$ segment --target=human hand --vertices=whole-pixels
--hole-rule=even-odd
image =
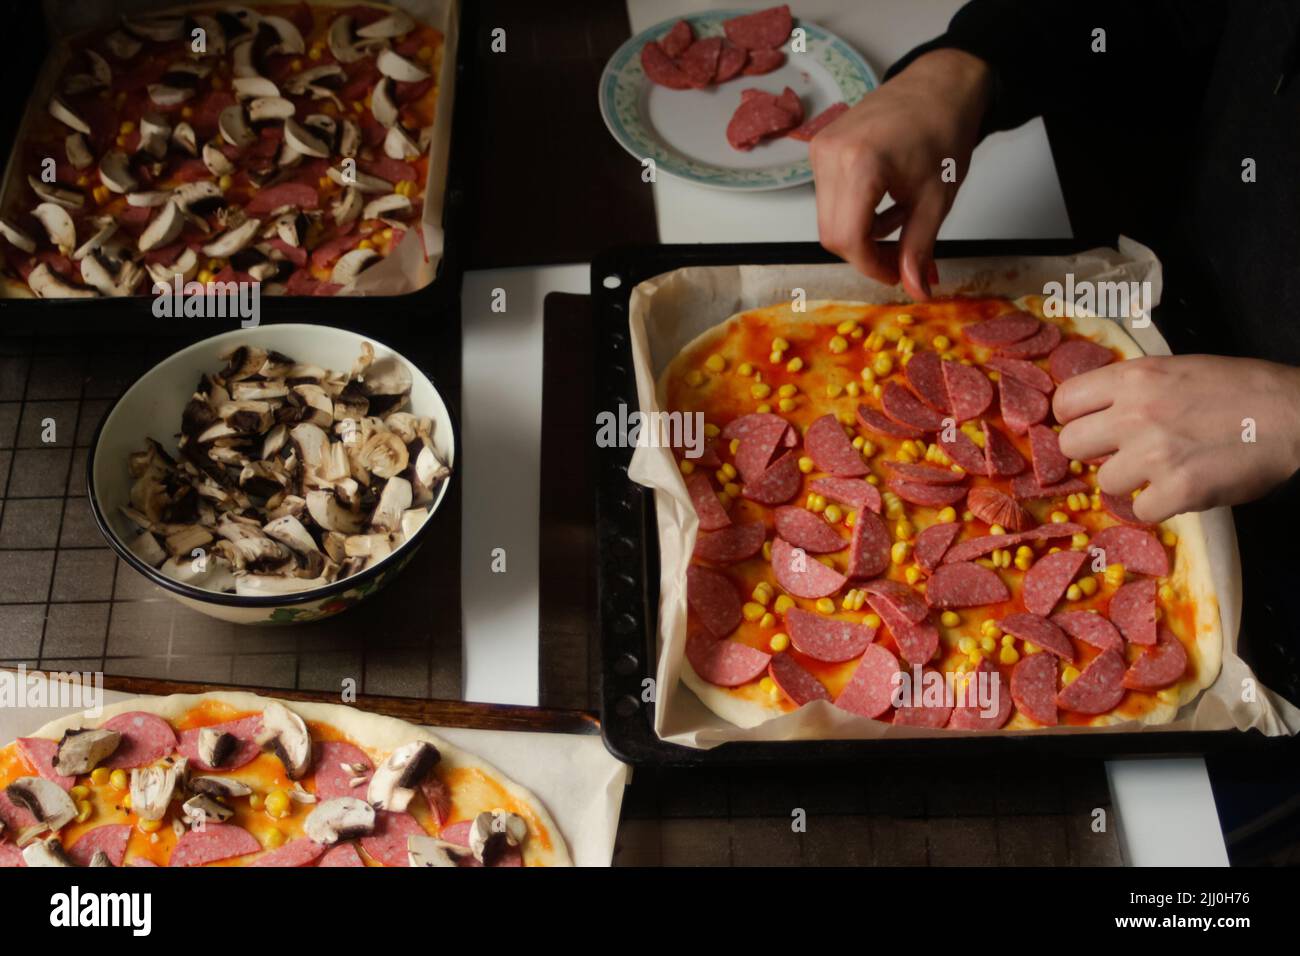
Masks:
[[[1133,504],[1138,518],[1154,523],[1180,513],[1245,502],[1261,496],[1300,470],[1300,369],[1265,361],[1202,355],[1150,357],[1116,363],[1067,380],[1054,392],[1053,411],[1063,426],[1059,437],[1062,453],[1079,461],[1110,456],[1097,472],[1101,491],[1122,496],[1146,485]],[[1248,420],[1254,423],[1254,441],[1247,440]]]
[[[824,247],[846,259],[867,276],[892,285],[901,279],[908,294],[919,301],[929,298],[930,282],[938,280],[933,264],[933,249],[937,234],[965,174],[987,103],[990,70],[982,60],[958,50],[936,50],[922,56],[819,133],[809,146],[816,186],[819,238]],[[900,255],[882,249],[875,243],[901,226]],[[944,182],[944,161],[954,160],[956,181]],[[895,204],[877,216],[876,208],[887,191]]]

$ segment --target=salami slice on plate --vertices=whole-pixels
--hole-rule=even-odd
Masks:
[[[1168,554],[1164,546],[1154,534],[1140,528],[1120,526],[1112,526],[1102,530],[1092,537],[1089,549],[1097,548],[1103,551],[1105,564],[1119,564],[1129,571],[1156,577],[1168,576],[1170,569]]]
[[[1087,554],[1082,551],[1064,550],[1039,557],[1025,574],[1022,583],[1022,599],[1027,612],[1044,617],[1049,616],[1087,560]]]
[[[1022,500],[1063,497],[1077,493],[1086,493],[1090,491],[1088,484],[1079,478],[1070,477],[1051,485],[1041,485],[1034,474],[1017,475],[1011,482],[1012,497]]]
[[[771,565],[778,584],[789,593],[795,596],[814,600],[832,595],[840,590],[846,582],[845,576],[777,536],[772,543]]]
[[[208,822],[203,829],[189,830],[178,840],[171,853],[168,865],[172,867],[200,866],[258,852],[262,849],[261,844],[247,831],[237,825]]]
[[[760,551],[766,536],[766,526],[761,520],[738,525],[734,525],[712,532],[699,532],[692,557],[716,565],[728,565],[751,558]],[[825,522],[815,519],[825,527]]]
[[[917,591],[905,584],[887,579],[881,579],[868,582],[861,587],[871,597],[878,598],[912,623],[920,623],[927,618],[929,611],[925,601]]]
[[[709,37],[696,40],[679,56],[677,63],[682,72],[686,74],[692,86],[700,89],[713,84],[717,72],[723,41],[721,37]]]
[[[1017,475],[1025,469],[1026,465],[1024,458],[1008,438],[986,421],[982,421],[982,427],[985,439],[984,449],[986,466],[986,474],[992,475],[1009,476]]]
[[[961,483],[967,477],[964,473],[947,468],[924,464],[887,460],[882,463],[887,469],[900,478],[908,481],[926,484],[949,485]]]
[[[976,344],[991,347],[1007,345],[1021,341],[1038,332],[1042,324],[1038,318],[1024,311],[1015,311],[965,326],[962,331],[965,338]]]
[[[744,497],[762,504],[772,506],[783,504],[791,500],[798,493],[801,477],[797,463],[798,455],[796,451],[790,451],[780,457],[768,467],[758,479],[746,483],[741,491]]]
[[[921,429],[899,423],[876,410],[861,404],[857,409],[857,418],[864,428],[878,435],[895,438],[906,439],[914,439],[923,437],[925,432]]]
[[[959,429],[954,429],[947,438],[942,430],[938,438],[941,449],[948,458],[970,474],[989,475],[987,459],[984,451],[972,439]]]
[[[814,479],[810,484],[811,490],[841,504],[857,510],[867,510],[880,514],[883,504],[878,488],[862,479],[829,478]]]
[[[949,387],[945,380],[943,364],[937,352],[916,352],[904,367],[904,375],[918,396],[928,405],[939,412],[948,413],[952,411],[949,396]]]
[[[856,478],[868,474],[870,470],[861,453],[853,447],[842,426],[834,415],[827,414],[814,421],[808,428],[804,438],[804,445],[819,470],[834,476],[845,478]]]
[[[865,624],[832,618],[797,608],[792,608],[785,613],[785,620],[791,642],[798,651],[815,660],[832,663],[844,662],[860,656],[875,637],[875,629]]]
[[[1043,323],[1038,332],[1028,338],[1015,343],[995,347],[1002,356],[1026,359],[1035,359],[1049,355],[1061,342],[1063,337],[1060,328],[1051,323]]]
[[[1049,408],[1048,398],[1043,393],[1024,384],[1014,378],[1004,376],[999,383],[1000,403],[1002,418],[1009,429],[1017,434],[1023,434],[1032,426],[1038,425],[1046,419]]]
[[[1155,645],[1157,640],[1156,598],[1158,584],[1155,579],[1145,578],[1122,585],[1111,598],[1107,616],[1129,642],[1141,645]]]
[[[944,415],[923,403],[915,394],[897,382],[890,381],[885,384],[881,399],[883,411],[888,418],[903,426],[926,431],[936,431],[943,427]]]
[[[770,50],[781,46],[789,36],[794,24],[789,6],[784,4],[725,20],[722,25],[727,38],[736,46],[749,50]]]
[[[784,694],[798,706],[817,700],[831,700],[830,694],[822,683],[799,664],[789,654],[783,653],[773,656],[768,668],[769,675]]]
[[[1105,713],[1114,709],[1124,697],[1125,689],[1122,682],[1126,671],[1124,659],[1117,651],[1107,650],[1097,655],[1080,673],[1078,677],[1057,694],[1057,703],[1060,708],[1077,713],[1092,715]]]
[[[1070,663],[1075,659],[1074,648],[1065,632],[1051,621],[1038,615],[1027,613],[1016,613],[1003,618],[999,623],[1002,630],[1026,642],[1034,645]]]
[[[665,54],[671,58],[679,57],[694,41],[694,32],[689,22],[685,20],[678,20],[668,32],[658,41]]]
[[[913,548],[913,553],[917,564],[925,571],[932,572],[941,564],[945,555],[961,531],[961,523],[955,522],[937,523],[921,531],[916,537]]]
[[[1141,528],[1152,528],[1152,524],[1141,520],[1136,516],[1133,506],[1133,498],[1128,495],[1113,495],[1102,491],[1100,495],[1103,506],[1112,516],[1126,524]]]
[[[969,730],[995,730],[1001,728],[1009,719],[1013,703],[1011,694],[996,667],[985,658],[973,671],[968,672],[964,685],[964,704],[961,689],[947,726],[952,729]]]
[[[785,54],[779,50],[750,50],[742,66],[741,73],[747,76],[754,76],[767,74],[783,65],[786,59]],[[799,129],[797,128],[787,135],[792,135]]]
[[[926,598],[932,608],[950,609],[990,606],[1009,600],[1010,594],[1005,584],[996,572],[975,563],[948,563],[940,566],[931,577],[926,592]]]
[[[825,519],[799,506],[785,506],[775,510],[774,517],[777,534],[794,546],[807,552],[817,554],[836,552],[845,549],[847,542]]]
[[[942,563],[959,563],[973,561],[986,555],[995,550],[1012,547],[1024,540],[1022,534],[996,534],[972,538],[953,545],[944,556]]]
[[[650,41],[643,46],[640,57],[642,69],[648,79],[657,84],[675,90],[686,90],[692,87],[690,79],[664,51],[658,42]]]
[[[1028,429],[1034,477],[1040,487],[1050,486],[1064,479],[1069,471],[1069,459],[1060,451],[1058,434],[1053,428],[1039,424],[1032,424]]]
[[[967,495],[967,488],[963,485],[946,485],[928,484],[891,477],[886,480],[887,487],[905,501],[917,505],[941,508],[959,503]]]
[[[939,643],[938,630],[929,619],[928,613],[918,621],[912,621],[893,603],[880,594],[869,594],[868,602],[889,630],[902,658],[912,665],[920,666],[930,661],[938,651]]]
[[[719,57],[715,82],[719,84],[726,82],[741,74],[748,61],[748,55],[745,50],[736,46],[728,41],[724,41]]]
[[[1169,686],[1181,679],[1187,668],[1187,653],[1181,642],[1168,629],[1160,627],[1156,645],[1143,651],[1128,669],[1123,678],[1123,686],[1130,689],[1145,691],[1155,691]]]
[[[768,653],[736,641],[712,638],[706,634],[697,632],[687,637],[686,656],[695,672],[706,681],[719,686],[733,687],[742,685],[758,678],[766,669],[771,657]]]
[[[790,427],[783,419],[774,416],[756,424],[742,437],[734,459],[735,466],[744,482],[751,482],[758,478],[767,470]]]
[[[1012,700],[1020,711],[1038,723],[1047,726],[1055,726],[1058,721],[1057,697],[1058,667],[1055,659],[1050,654],[1037,654],[1024,657],[1013,667],[1010,682],[1010,689]]]
[[[834,700],[836,707],[873,720],[887,711],[891,705],[895,684],[895,678],[899,671],[898,660],[889,650],[879,645],[871,644],[866,646],[860,660],[849,681]]]
[[[1066,537],[1070,537],[1080,532],[1087,531],[1083,525],[1073,522],[1051,522],[1031,528],[1021,533],[1021,539],[1028,541],[1046,541]]]
[[[80,836],[68,849],[68,856],[77,866],[89,866],[96,852],[102,850],[114,867],[122,866],[133,828],[131,824],[110,824],[93,828]]]
[[[713,487],[707,474],[697,471],[685,477],[685,482],[702,531],[717,531],[730,525],[731,520]]]
[[[986,375],[977,368],[946,359],[942,364],[942,370],[950,403],[951,416],[959,423],[974,419],[984,414],[992,402],[993,392],[992,386]]]
[[[1114,361],[1114,353],[1109,349],[1085,339],[1072,339],[1057,346],[1051,353],[1048,360],[1049,370],[1053,378],[1059,383],[1081,374],[1103,367]]]
[[[177,748],[177,738],[170,725],[161,718],[145,712],[134,711],[117,715],[101,725],[103,729],[116,731],[122,736],[117,749],[100,765],[111,769],[129,769],[148,765],[169,755]]]
[[[1124,649],[1123,638],[1113,624],[1103,615],[1089,611],[1065,611],[1052,615],[1050,620],[1071,637],[1100,650],[1112,650],[1122,653]]]
[[[741,623],[742,616],[740,596],[734,584],[725,574],[692,564],[687,570],[687,598],[690,608],[694,611],[705,628],[716,638],[725,638]]]
[[[850,551],[846,573],[848,578],[856,580],[871,578],[883,573],[889,567],[891,542],[888,530],[880,516],[864,510],[857,515],[850,540]]]
[[[985,367],[997,372],[1000,376],[1011,377],[1049,396],[1055,390],[1055,383],[1047,372],[1030,361],[1004,356],[994,356],[984,361]]]

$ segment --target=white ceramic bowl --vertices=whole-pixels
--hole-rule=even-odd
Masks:
[[[290,595],[243,596],[206,590],[170,578],[137,557],[126,544],[137,530],[120,509],[128,504],[132,480],[128,467],[129,455],[146,447],[145,438],[154,437],[169,453],[173,453],[183,410],[201,376],[222,369],[221,355],[240,344],[278,351],[299,361],[335,371],[350,370],[367,340],[373,345],[376,361],[390,356],[404,363],[411,373],[410,411],[435,421],[433,439],[437,455],[452,468],[452,476],[438,488],[430,512],[438,510],[455,475],[455,438],[449,410],[431,381],[414,363],[372,338],[332,327],[303,324],[279,324],[232,331],[200,341],[170,356],[137,380],[110,409],[95,435],[88,464],[88,491],[95,520],[115,551],[132,567],[186,605],[216,618],[243,624],[292,623],[322,619],[346,609],[378,590],[409,562],[433,523],[427,519],[416,533],[386,557],[352,576],[315,589]]]

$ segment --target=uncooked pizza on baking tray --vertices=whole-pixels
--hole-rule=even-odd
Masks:
[[[216,693],[137,699],[108,707],[100,719],[62,718],[0,749],[0,866],[454,866],[469,867],[570,865],[569,853],[558,827],[537,798],[486,763],[425,730],[402,721],[338,705],[281,702],[248,693]]]
[[[678,458],[700,527],[687,575],[688,619],[683,680],[718,715],[747,727],[819,699],[866,718],[922,727],[987,730],[1168,721],[1219,673],[1221,636],[1199,516],[1182,514],[1155,528],[1136,520],[1130,499],[1099,492],[1096,462],[1069,461],[1060,451],[1050,401],[1058,382],[1141,352],[1118,324],[1093,318],[1047,319],[1037,297],[1013,302],[988,297],[904,305],[816,302],[797,314],[788,303],[744,312],[701,335],[673,360],[658,385],[662,409],[704,413],[706,441],[701,458]]]
[[[197,6],[122,20],[115,28],[76,36],[59,49],[67,56],[56,87],[45,103],[33,104],[9,174],[7,207],[0,211],[1,272],[8,294],[59,298],[134,295],[174,281],[260,281],[266,294],[329,295],[348,288],[360,273],[390,253],[420,217],[443,46],[442,33],[391,7],[367,4],[340,6],[301,3]],[[54,180],[43,175],[53,160]]]

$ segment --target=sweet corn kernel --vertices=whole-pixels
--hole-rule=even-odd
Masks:
[[[1002,634],[1001,628],[996,620],[990,618],[981,623],[981,634],[993,637],[995,639],[1000,638]]]
[[[958,640],[958,647],[961,652],[965,654],[969,654],[976,650],[978,645],[974,637],[964,636]]]
[[[1072,583],[1067,587],[1066,594],[1067,601],[1078,601],[1082,596],[1082,591],[1078,585]]]
[[[266,797],[264,803],[265,810],[271,817],[283,817],[289,814],[291,799],[286,791],[279,789],[274,789]]]
[[[798,373],[804,368],[804,361],[799,357],[795,357],[786,362],[786,370],[792,373]]]
[[[1013,562],[1015,567],[1021,571],[1027,571],[1032,567],[1033,561],[1033,557],[1032,552],[1026,555],[1018,552],[1015,556]]]
[[[995,523],[990,526],[990,535],[1002,535],[1006,533],[1004,528],[999,524]]]
[[[923,573],[920,568],[915,565],[910,565],[905,569],[904,574],[906,582],[910,585],[915,585],[921,580]]]
[[[705,361],[705,365],[710,371],[717,372],[722,372],[726,367],[726,359],[721,355],[716,353],[709,356]]]
[[[848,335],[858,328],[858,324],[856,320],[849,319],[841,322],[836,328],[836,332],[842,335]]]
[[[363,239],[358,243],[357,248],[368,249],[373,249],[374,245],[373,241],[368,238]]]
[[[148,833],[154,833],[159,831],[163,825],[163,820],[148,820],[142,819],[137,822],[138,828],[142,831]]]
[[[778,633],[773,635],[769,641],[769,647],[773,653],[779,653],[788,649],[790,642],[788,635],[784,633]]]
[[[755,586],[751,596],[754,601],[761,605],[766,606],[771,602],[774,593],[771,585],[766,582],[761,582]]]
[[[1023,644],[1023,652],[1026,656],[1041,653],[1041,648],[1036,645],[1026,641]]]
[[[119,132],[124,135],[132,133],[135,129],[135,125],[133,121],[129,120],[123,120],[119,127]]]
[[[738,498],[741,494],[741,486],[735,482],[727,482],[724,486],[724,490],[731,498]]]
[[[939,523],[951,523],[955,521],[957,517],[956,509],[951,506],[947,506],[940,510],[936,516]]]
[[[711,423],[706,423],[704,427],[704,433],[707,438],[716,438],[720,433],[719,427]]]
[[[776,686],[770,677],[765,676],[760,681],[760,689],[769,694],[776,690]]]
[[[79,800],[87,798],[90,794],[90,788],[84,785],[76,785],[71,788],[69,792],[71,796]]]
[[[873,612],[866,614],[863,618],[862,623],[868,627],[873,629],[877,629],[881,626],[882,620],[878,615]]]
[[[769,612],[770,613],[765,613],[759,622],[760,627],[767,629],[769,629],[775,626],[776,620],[773,614]]]
[[[815,467],[815,463],[809,456],[803,456],[798,459],[797,465],[800,471],[805,474],[811,473]]]
[[[132,806],[132,798],[129,792],[121,799],[121,804],[124,809],[130,810]]]
[[[1124,583],[1125,573],[1125,569],[1123,565],[1118,563],[1108,565],[1104,573],[1105,578],[1107,583],[1114,587],[1118,587]]]
[[[103,786],[109,782],[111,772],[108,768],[102,767],[96,767],[91,773],[91,779],[94,784],[98,786]]]
[[[872,368],[876,375],[882,377],[887,376],[893,371],[893,362],[889,355],[885,354],[880,354],[874,360],[872,364]]]
[[[825,509],[823,514],[826,520],[832,524],[837,523],[842,519],[843,515],[842,510],[834,504],[829,504]]]
[[[1051,523],[1065,523],[1069,521],[1069,517],[1066,513],[1059,511],[1053,511],[1050,516]]]
[[[771,405],[768,403],[761,403],[756,407],[756,411],[760,413],[765,414],[771,412]]]
[[[1062,673],[1062,681],[1064,685],[1070,685],[1079,675],[1079,671],[1071,665],[1066,665]]]
[[[1159,597],[1162,601],[1169,602],[1173,600],[1175,596],[1174,588],[1167,584],[1159,586],[1158,593]]]
[[[870,474],[864,479],[870,484],[874,486],[878,486],[880,482],[878,475]],[[864,457],[869,457],[865,451],[864,452]]]
[[[731,439],[728,446],[730,454],[734,457],[738,450],[740,444],[739,439]]]
[[[1001,663],[1005,665],[1012,665],[1018,662],[1021,657],[1015,648],[1011,646],[1004,646],[1000,649],[998,657]]]
[[[125,790],[129,788],[129,778],[125,771],[121,769],[112,770],[109,780],[110,784],[114,789]]]
[[[984,658],[982,652],[977,649],[969,654],[967,659],[971,668],[977,668]]]
[[[772,352],[788,350],[790,346],[788,341],[781,337],[777,337],[772,340],[771,346]]]
[[[697,370],[693,369],[685,374],[684,378],[688,386],[697,387],[703,384],[704,378],[703,374]]]
[[[257,810],[261,809],[263,804],[263,797],[259,794],[255,792],[248,797],[250,809]]]
[[[769,384],[763,383],[756,383],[750,387],[750,393],[753,398],[758,399],[764,399],[770,396],[772,390]]]
[[[941,334],[936,336],[931,340],[931,344],[934,349],[941,351],[950,347],[951,343],[950,339],[946,336]]]
[[[757,622],[766,612],[765,607],[761,604],[751,601],[744,604],[742,608],[742,614],[745,620],[751,622]]]
[[[736,478],[738,473],[734,465],[730,463],[724,463],[720,469],[726,480],[730,480]]]
[[[941,623],[947,627],[957,627],[961,622],[960,615],[954,611],[948,610],[941,613]]]
[[[824,614],[832,614],[835,610],[835,605],[833,600],[827,597],[823,597],[816,601],[815,606],[818,611]]]
[[[869,367],[863,367],[859,374],[860,378],[865,385],[869,387],[875,384],[875,372]]]
[[[743,363],[737,368],[737,372],[741,375],[747,377],[752,375],[754,371],[752,364],[747,362]]]
[[[880,331],[884,339],[892,343],[897,341],[902,337],[903,333],[902,329],[894,326],[886,326]]]
[[[848,346],[848,342],[842,335],[835,335],[829,340],[828,347],[832,354],[841,354],[847,350]]]
[[[696,464],[688,459],[682,459],[679,464],[679,468],[682,474],[688,476],[694,473]]]
[[[273,828],[265,834],[264,845],[268,849],[274,849],[279,847],[284,844],[285,837],[282,831],[276,828]]]
[[[905,541],[896,541],[891,547],[891,559],[894,564],[901,565],[905,563],[910,555],[911,551],[911,544]]]
[[[1015,640],[1014,636],[1009,634],[1003,634],[999,639],[1003,646],[1014,646]]]
[[[915,532],[914,527],[908,519],[902,518],[895,523],[895,538],[906,539],[913,537]]]
[[[843,386],[837,383],[832,382],[827,384],[826,389],[825,389],[827,397],[832,398],[837,398],[843,393]]]
[[[997,640],[990,635],[984,635],[979,640],[979,648],[986,654],[991,654],[997,647]]]
[[[860,387],[857,382],[851,381],[845,385],[844,390],[848,396],[856,398],[860,393]]]
[[[76,804],[77,809],[76,822],[83,823],[89,819],[93,812],[93,806],[89,800],[81,799]]]
[[[821,513],[827,508],[827,501],[825,497],[819,494],[813,494],[809,495],[809,509],[815,513]]]
[[[1166,530],[1162,532],[1160,537],[1163,544],[1169,547],[1173,547],[1177,545],[1178,541],[1178,535],[1172,531]]]
[[[877,453],[878,449],[875,443],[869,439],[864,439],[861,448],[863,455],[868,458],[873,456]]]
[[[777,597],[774,604],[774,610],[779,614],[783,614],[795,606],[794,600],[787,595],[782,594]]]
[[[188,106],[183,106],[181,112],[181,116],[185,119],[189,119],[193,117],[193,111],[192,107]]]
[[[846,527],[852,528],[856,522],[856,512],[850,509],[845,516],[843,522]]]
[[[797,400],[793,398],[781,398],[778,403],[778,407],[782,412],[789,413],[794,411],[798,406]]]
[[[771,541],[765,541],[763,545],[762,553],[765,559],[769,561],[771,560]],[[781,598],[778,598],[777,603],[777,610],[781,612]]]
[[[1082,593],[1086,596],[1092,596],[1098,591],[1098,583],[1095,577],[1088,576],[1081,579],[1077,583]]]

